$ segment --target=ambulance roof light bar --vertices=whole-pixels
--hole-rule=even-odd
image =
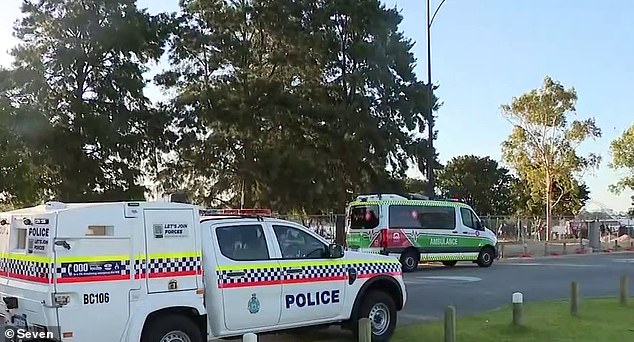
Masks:
[[[408,199],[404,196],[397,194],[386,194],[378,193],[376,194],[368,194],[358,195],[356,198],[357,201],[366,202],[366,201],[387,200],[406,200]]]
[[[430,200],[430,197],[419,193],[408,193],[408,196],[410,200]]]

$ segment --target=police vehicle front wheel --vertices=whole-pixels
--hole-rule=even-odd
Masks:
[[[203,342],[200,330],[194,322],[187,317],[180,315],[169,315],[160,317],[152,321],[144,331],[140,342]]]
[[[371,324],[372,338],[372,342],[382,342],[390,340],[394,332],[397,321],[397,313],[395,303],[391,296],[382,291],[375,290],[368,293],[362,302],[358,312],[357,320],[363,318],[368,318]],[[359,335],[358,324],[354,324],[353,329],[356,341]]]

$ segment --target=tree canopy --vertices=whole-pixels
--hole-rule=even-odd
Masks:
[[[472,155],[453,157],[438,175],[438,185],[443,196],[462,199],[469,203],[479,215],[506,215],[514,213],[515,205],[512,190],[514,177],[509,174],[509,170],[499,166],[498,162],[488,157],[480,157]]]
[[[588,139],[600,137],[601,131],[593,118],[581,120],[571,120],[570,117],[576,115],[577,94],[574,88],[567,89],[560,83],[547,76],[539,89],[535,89],[513,99],[510,104],[501,105],[502,113],[514,126],[510,136],[502,143],[503,160],[514,169],[520,178],[525,181],[532,194],[541,194],[546,211],[546,232],[549,237],[551,212],[567,194],[578,189],[576,183],[578,178],[585,171],[599,165],[600,157],[594,153],[584,156],[577,153],[577,147]],[[559,188],[557,197],[554,195]]]
[[[265,206],[280,210],[340,210],[353,194],[363,192],[402,192],[406,187],[405,171],[409,163],[424,167],[427,142],[419,137],[426,125],[424,118],[430,96],[413,71],[415,60],[411,51],[413,44],[398,28],[402,18],[396,9],[388,9],[378,1],[359,0],[350,2],[306,0],[181,1],[181,15],[151,15],[137,7],[134,0],[82,2],[78,1],[41,0],[23,2],[23,18],[14,26],[19,45],[13,50],[14,64],[10,70],[0,70],[0,151],[4,162],[0,174],[0,203],[17,206],[38,203],[45,199],[76,201],[144,199],[148,191],[145,185],[158,182],[160,190],[186,190],[200,204],[225,203],[230,205]],[[173,96],[154,106],[143,92],[150,81],[143,77],[149,66],[168,51],[169,67],[154,80]]]
[[[562,198],[552,207],[552,215],[560,217],[576,217],[581,211],[590,197],[590,192],[586,184],[577,180],[573,180],[573,189],[563,189],[555,182],[553,188],[553,198]],[[532,192],[528,183],[524,180],[516,178],[513,181],[512,191],[515,205],[515,213],[521,216],[539,218],[544,217],[544,199],[541,194]]]
[[[13,28],[19,43],[12,52],[14,64],[0,73],[0,205],[19,206],[36,204],[48,199],[71,201],[146,199],[149,184],[157,184],[160,191],[187,191],[198,204],[273,208],[282,212],[296,210],[312,213],[342,210],[346,202],[358,193],[422,192],[427,182],[405,177],[410,165],[425,171],[425,156],[434,155],[422,133],[427,129],[425,113],[440,106],[430,90],[414,73],[413,42],[399,30],[402,18],[397,9],[385,7],[380,0],[337,1],[333,0],[181,0],[181,13],[151,15],[132,0],[109,1],[26,0],[22,6],[23,17]],[[602,134],[592,119],[570,121],[575,111],[576,93],[546,76],[542,88],[523,94],[501,109],[515,127],[503,147],[504,160],[518,177],[488,157],[458,156],[439,172],[438,183],[444,195],[466,198],[480,214],[503,215],[518,212],[536,215],[542,207],[561,215],[578,212],[588,196],[587,187],[578,180],[581,173],[600,162],[596,155],[579,156],[575,148],[584,141]],[[634,126],[612,143],[613,166],[633,173],[632,151]],[[143,91],[153,81],[169,94],[160,103],[152,104]],[[150,65],[165,56],[169,57],[167,66],[151,81],[145,77]],[[633,176],[626,176],[614,189],[632,188]]]
[[[43,171],[38,162],[39,158],[38,153],[32,148],[37,131],[37,121],[31,121],[31,125],[27,125],[29,113],[13,103],[12,96],[12,91],[15,87],[13,80],[13,73],[9,70],[0,69],[0,158],[2,162],[0,169],[0,206],[20,206],[37,202],[41,197],[40,188],[44,182]]]
[[[171,68],[157,78],[159,84],[177,94],[168,105],[173,110],[177,139],[174,148],[177,155],[166,165],[161,178],[166,188],[185,187],[194,190],[194,197],[207,204],[225,196],[234,205],[274,207],[280,210],[305,208],[311,211],[342,209],[351,194],[372,191],[388,191],[402,188],[407,162],[425,155],[425,141],[415,137],[414,132],[423,130],[425,126],[423,115],[427,106],[424,86],[413,73],[414,59],[411,50],[413,44],[397,29],[402,19],[396,9],[387,9],[378,1],[354,1],[350,2],[301,0],[290,1],[270,0],[228,2],[190,0],[182,2],[183,14],[175,20],[175,28],[170,51]]]
[[[47,198],[69,201],[144,199],[146,190],[141,181],[152,164],[147,163],[156,147],[160,145],[167,120],[162,113],[152,108],[143,91],[146,84],[143,74],[147,69],[147,63],[160,58],[165,37],[161,16],[151,16],[137,8],[134,0],[110,1],[106,0],[78,1],[39,0],[23,2],[22,9],[24,16],[16,25],[15,32],[21,43],[12,51],[14,66],[3,82],[2,120],[9,121],[8,131],[0,133],[10,138],[6,148],[20,161],[14,165],[25,173],[18,179],[7,179],[13,186],[4,187],[6,193],[18,203],[32,203]]]
[[[634,191],[634,123],[626,130],[625,130],[621,136],[611,142],[610,148],[610,152],[612,156],[612,160],[610,164],[611,168],[622,170],[626,173],[624,177],[610,187],[613,192],[619,193],[626,189]]]

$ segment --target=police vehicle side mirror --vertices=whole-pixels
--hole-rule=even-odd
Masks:
[[[329,245],[329,257],[332,258],[340,258],[344,256],[344,251],[342,246],[338,244],[334,244],[334,243]]]

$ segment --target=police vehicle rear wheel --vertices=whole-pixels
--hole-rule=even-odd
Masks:
[[[494,250],[492,248],[486,247],[481,250],[477,260],[476,263],[481,267],[487,267],[491,266],[494,260],[495,254]]]
[[[404,251],[401,255],[400,260],[402,267],[403,272],[413,272],[417,270],[420,259],[420,257],[417,251],[412,249]]]
[[[146,329],[143,334],[141,341],[144,342],[203,342],[201,334],[195,323],[187,317],[180,315],[170,315],[161,317],[153,321]]]
[[[371,291],[366,296],[359,307],[357,320],[361,318],[369,318],[371,323],[372,337],[372,342],[381,342],[390,340],[395,330],[397,317],[396,306],[391,296],[381,291]],[[358,338],[358,324],[353,325],[355,340]]]

